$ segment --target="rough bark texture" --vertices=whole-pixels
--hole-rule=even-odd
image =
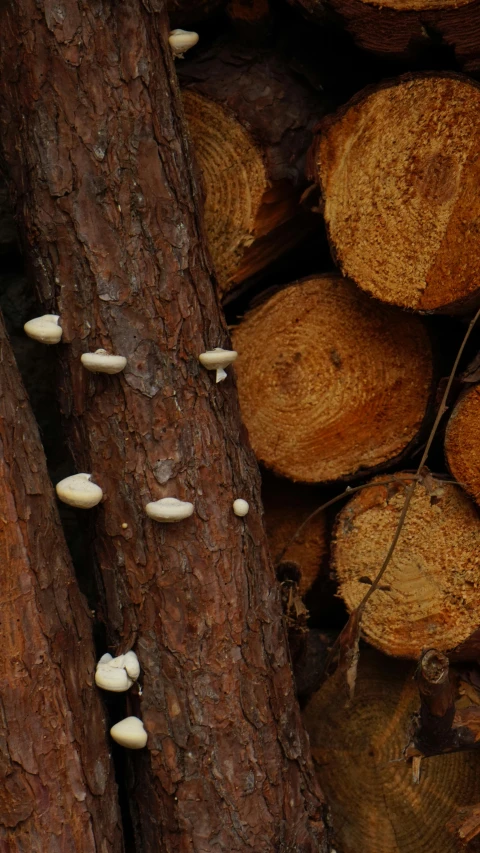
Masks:
[[[334,480],[382,465],[398,456],[417,435],[425,416],[431,392],[432,374],[431,349],[427,332],[419,320],[371,301],[349,282],[334,274],[313,277],[284,288],[246,316],[233,332],[234,347],[240,354],[234,368],[237,374],[242,412],[257,458],[281,475],[307,483]]]
[[[321,125],[309,159],[312,178],[319,182],[324,202],[324,215],[332,250],[343,273],[376,298],[407,308],[429,312],[466,310],[479,297],[478,274],[480,254],[477,230],[480,202],[475,190],[479,179],[480,86],[461,75],[418,75],[400,78],[363,91],[333,116],[327,117]]]
[[[305,156],[312,139],[312,127],[324,109],[321,100],[296,78],[280,59],[268,52],[254,51],[244,47],[215,45],[208,53],[191,62],[187,62],[179,69],[182,86],[186,91],[185,106],[190,132],[202,175],[205,192],[205,226],[210,250],[222,295],[256,273],[297,243],[315,227],[315,218],[298,204],[305,185]]]
[[[478,801],[480,790],[480,755],[471,752],[431,758],[422,762],[420,784],[413,783],[411,764],[401,760],[412,729],[412,716],[418,709],[419,701],[414,676],[414,666],[401,661],[393,661],[371,650],[361,652],[354,700],[350,703],[339,691],[335,678],[329,679],[311,699],[304,716],[309,733],[318,776],[331,802],[335,836],[333,847],[342,853],[458,853],[462,846],[445,824],[458,816],[459,809],[471,806]]]
[[[112,763],[108,751],[106,722],[94,680],[95,661],[91,619],[85,602],[78,589],[58,515],[38,431],[0,317],[0,519],[0,592],[1,606],[0,635],[0,851],[10,853],[121,853],[123,846]]]
[[[61,315],[64,334],[63,410],[69,423],[77,470],[90,471],[104,490],[105,501],[95,512],[97,523],[96,555],[104,583],[107,625],[119,651],[134,645],[143,669],[143,693],[138,709],[148,732],[148,749],[132,757],[138,818],[137,835],[142,853],[181,851],[323,851],[322,799],[308,757],[308,747],[295,700],[277,588],[269,565],[260,507],[258,471],[243,435],[232,376],[220,385],[198,362],[198,353],[216,346],[230,346],[205,259],[180,97],[167,43],[169,22],[157,3],[67,0],[62,4],[17,0],[0,5],[3,40],[0,88],[3,149],[17,193],[17,204],[44,307]],[[194,501],[195,515],[180,524],[163,525],[146,518],[143,505],[166,495]],[[89,375],[81,366],[80,353],[100,346],[128,357],[127,369],[118,377]],[[236,496],[248,499],[251,513],[242,520],[231,512]]]
[[[323,22],[325,15],[325,5],[337,13],[359,46],[383,58],[414,60],[428,48],[432,42],[441,40],[444,44],[454,48],[457,59],[466,72],[475,73],[480,69],[480,3],[476,0],[414,0],[408,3],[403,0],[388,0],[384,2],[367,2],[363,0],[296,0],[313,17]]]
[[[468,638],[478,626],[478,608],[480,604],[480,521],[476,508],[458,487],[427,476],[424,482],[417,484],[397,546],[379,587],[369,599],[362,616],[362,633],[368,641],[387,654],[417,659],[424,650],[433,647],[444,652]],[[337,518],[332,555],[340,586],[339,591],[350,611],[357,607],[379,571],[395,533],[409,482],[405,474],[403,481],[389,485],[375,485],[359,493],[346,505]]]

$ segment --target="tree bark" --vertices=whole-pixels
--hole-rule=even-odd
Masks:
[[[374,303],[350,283],[336,274],[312,277],[284,288],[246,316],[233,332],[234,347],[240,354],[236,365],[242,414],[258,459],[278,474],[303,482],[332,481],[383,465],[399,456],[417,436],[428,408],[432,379],[432,357],[428,335],[421,321]]]
[[[1,532],[0,537],[0,597],[3,605],[0,623],[0,848],[3,853],[66,853],[120,853],[124,849],[112,763],[108,751],[105,717],[94,683],[95,658],[92,637],[92,622],[85,602],[78,589],[58,516],[38,430],[0,317],[0,469],[2,484],[0,495]]]
[[[480,254],[476,225],[480,211],[480,202],[474,190],[479,179],[480,86],[461,75],[423,74],[403,77],[363,91],[319,126],[319,134],[310,152],[309,167],[312,178],[320,184],[324,205],[324,215],[332,251],[343,273],[377,299],[407,308],[427,312],[453,313],[468,310],[479,301],[478,273]]]
[[[3,151],[17,195],[17,206],[45,310],[60,313],[63,330],[63,406],[78,471],[89,471],[103,489],[106,501],[93,513],[97,520],[96,554],[104,585],[107,624],[120,652],[134,645],[142,665],[143,691],[138,710],[148,731],[148,749],[132,757],[138,840],[144,853],[163,851],[317,851],[324,850],[323,801],[314,777],[295,699],[278,594],[268,560],[260,507],[258,471],[243,434],[232,377],[220,384],[198,363],[199,352],[230,344],[212,286],[205,254],[180,97],[167,41],[169,25],[160,3],[67,0],[62,6],[31,0],[16,0],[0,6],[3,41],[0,90]],[[168,495],[195,502],[195,515],[179,524],[163,525],[145,517],[144,504]],[[117,377],[87,374],[80,362],[80,353],[102,347],[128,357],[127,369]],[[247,498],[251,510],[243,521],[232,513],[232,500]]]
[[[221,296],[250,278],[301,241],[315,226],[317,218],[298,203],[305,187],[305,157],[312,140],[312,127],[324,109],[321,99],[299,80],[281,60],[268,51],[253,50],[242,46],[216,44],[209,52],[182,66],[179,71],[188,123],[205,190],[205,228]]]
[[[428,476],[417,484],[398,544],[380,585],[368,602],[362,616],[362,633],[369,642],[388,655],[418,659],[422,651],[433,646],[441,652],[445,652],[466,640],[477,629],[480,592],[476,580],[480,564],[480,523],[476,509],[459,487]],[[405,473],[401,481],[388,485],[372,483],[372,487],[359,492],[337,516],[332,558],[339,583],[339,591],[349,610],[354,610],[360,603],[381,567],[397,527],[409,481]]]

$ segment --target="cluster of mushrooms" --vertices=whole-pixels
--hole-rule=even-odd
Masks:
[[[97,663],[95,678],[97,686],[107,691],[126,692],[140,676],[140,666],[136,654],[131,650],[115,657],[107,653],[103,655]],[[103,497],[102,488],[91,481],[91,474],[79,473],[61,480],[56,486],[57,495],[62,502],[80,509],[89,509],[99,504]],[[147,516],[156,521],[166,523],[178,522],[191,516],[194,511],[194,504],[170,496],[147,503],[145,509]],[[110,735],[118,744],[131,749],[141,749],[146,745],[147,735],[142,720],[134,716],[129,716],[114,725],[110,730]],[[58,315],[45,315],[26,322],[24,329],[30,338],[48,345],[58,344],[63,336]],[[103,348],[91,353],[85,353],[80,357],[83,367],[93,373],[117,374],[123,371],[127,364],[126,357],[107,353]],[[216,370],[216,383],[223,381],[227,375],[225,369],[237,359],[237,352],[216,348],[198,355],[200,363],[208,370]],[[249,502],[237,498],[233,503],[233,513],[241,518],[249,512]]]

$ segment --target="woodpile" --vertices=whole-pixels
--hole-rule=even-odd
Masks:
[[[69,505],[60,512],[77,577],[59,524],[39,436],[0,320],[0,464],[1,637],[0,838],[1,853],[74,853],[210,853],[459,853],[480,848],[480,85],[470,73],[480,73],[480,0],[296,0],[276,5],[263,0],[170,0],[170,22],[161,3],[130,0],[89,8],[7,0],[0,7],[0,153],[5,175],[0,184],[0,306],[35,410],[57,495]],[[191,26],[185,59],[170,29]]]

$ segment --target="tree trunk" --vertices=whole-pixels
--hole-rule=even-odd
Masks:
[[[412,766],[401,758],[411,735],[412,715],[418,710],[419,700],[414,677],[414,665],[401,661],[393,661],[371,650],[364,650],[361,654],[354,701],[350,703],[339,691],[335,679],[329,679],[311,700],[304,715],[319,779],[331,802],[335,837],[333,846],[344,853],[363,851],[385,853],[458,853],[459,844],[445,825],[457,817],[459,810],[478,802],[480,793],[480,755],[461,753],[427,759],[423,762],[420,783],[412,782]]]
[[[209,53],[180,67],[185,110],[205,189],[205,227],[221,295],[252,276],[301,240],[315,227],[316,217],[301,208],[299,201],[305,185],[305,157],[312,139],[312,127],[324,109],[320,99],[298,80],[279,59],[267,52],[255,52],[244,47],[220,47],[216,44]]]
[[[476,509],[459,487],[428,476],[423,482],[417,484],[398,544],[380,585],[368,602],[362,617],[362,633],[371,644],[390,655],[418,659],[422,651],[432,647],[444,652],[466,640],[477,628],[480,591],[477,580],[480,563],[480,524]],[[357,607],[380,569],[394,535],[409,482],[407,474],[404,479],[394,484],[373,486],[360,492],[346,505],[337,518],[332,557],[340,585],[339,591],[350,611]]]
[[[419,320],[373,303],[350,283],[335,274],[310,278],[282,289],[261,306],[251,311],[233,333],[234,346],[240,356],[236,366],[242,412],[257,458],[281,475],[305,482],[317,482],[334,480],[382,465],[402,453],[417,435],[425,415],[431,391],[432,375],[431,349],[427,333]]]
[[[148,749],[132,757],[138,836],[143,853],[179,851],[324,851],[323,803],[312,769],[295,699],[278,594],[268,560],[261,515],[258,471],[243,435],[232,377],[219,385],[197,360],[201,351],[230,344],[209,277],[179,93],[168,45],[168,21],[157,1],[91,2],[72,0],[62,6],[31,0],[16,0],[1,4],[3,47],[0,87],[3,149],[17,193],[17,204],[45,311],[60,313],[63,330],[63,406],[78,471],[90,471],[104,492],[105,501],[93,514],[97,523],[96,554],[104,585],[106,616],[110,633],[120,652],[134,645],[142,665],[143,689],[139,710],[148,732]],[[146,518],[145,503],[167,496],[193,501],[195,514],[181,523],[165,525]],[[125,373],[114,377],[86,373],[79,356],[100,347],[128,357]],[[251,512],[242,520],[232,513],[232,501],[239,496],[248,500]]]
[[[94,685],[95,662],[91,619],[85,602],[78,589],[59,520],[38,430],[0,317],[0,467],[1,471],[0,512],[2,527],[0,542],[2,620],[0,624],[0,848],[3,853],[65,853],[121,853],[123,846],[113,769],[108,751],[106,726],[101,702]]]
[[[436,74],[401,78],[361,93],[338,112],[324,121],[311,151],[310,170],[313,178],[319,182],[324,202],[324,214],[332,250],[343,272],[374,297],[409,309],[450,312],[469,309],[479,298],[480,245],[477,232],[477,221],[480,214],[480,199],[475,190],[479,180],[480,87],[472,81],[457,75]]]
[[[389,0],[377,3],[366,0],[297,0],[311,15],[322,22],[325,18],[325,2],[341,19],[359,47],[372,52],[382,58],[400,59],[411,62],[425,54],[426,50],[441,39],[444,44],[454,48],[457,60],[467,72],[474,73],[480,71],[480,3],[476,0],[412,0]]]

